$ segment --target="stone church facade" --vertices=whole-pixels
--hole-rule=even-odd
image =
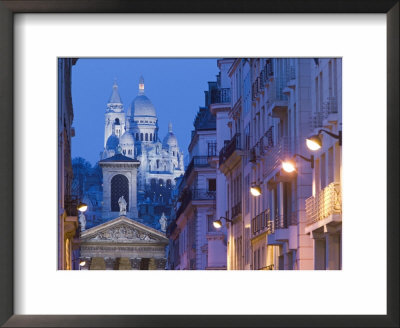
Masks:
[[[84,270],[164,270],[166,264],[165,251],[168,241],[164,233],[151,228],[124,216],[121,216],[113,220],[84,231],[81,234],[81,260],[84,265],[80,268]]]

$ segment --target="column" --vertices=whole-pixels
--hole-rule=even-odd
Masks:
[[[131,184],[131,192],[130,207],[129,211],[130,211],[133,218],[137,218],[138,217],[137,204],[137,167],[133,167],[132,169]]]
[[[141,258],[131,258],[130,261],[132,270],[140,270],[140,268]]]
[[[340,243],[339,235],[336,233],[326,233],[326,269],[329,270],[338,270],[340,269],[339,265],[340,261],[339,256],[340,256],[339,252],[340,250],[339,241]]]
[[[325,270],[326,265],[325,262],[325,239],[313,239],[314,249],[314,270]]]
[[[151,259],[154,260],[155,264],[155,269],[158,270],[165,270],[166,264],[166,260],[165,258],[162,258],[158,259]]]
[[[116,259],[114,258],[112,258],[108,257],[104,259],[105,263],[105,270],[114,270],[115,268]]]

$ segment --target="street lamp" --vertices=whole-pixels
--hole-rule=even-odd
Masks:
[[[313,151],[319,150],[322,146],[322,141],[320,137],[321,133],[324,132],[330,136],[334,138],[339,140],[339,146],[342,146],[342,131],[339,131],[337,135],[329,131],[324,129],[320,129],[316,135],[313,135],[306,139],[306,144],[309,149]]]
[[[262,193],[262,191],[259,185],[253,184],[255,185],[251,186],[250,191],[253,196],[257,197],[261,195]]]
[[[77,210],[81,211],[79,212],[84,212],[86,211],[88,207],[87,204],[86,204],[82,202],[81,201],[77,207]]]
[[[72,259],[72,262],[76,262],[79,261],[79,270],[81,270],[81,266],[82,267],[86,265],[86,261],[79,258],[74,258],[76,259]]]
[[[233,221],[225,217],[221,216],[220,219],[214,220],[213,223],[214,228],[219,229],[222,227],[222,219],[224,219],[228,222],[232,222]]]
[[[306,161],[310,162],[312,170],[314,167],[314,155],[310,155],[312,156],[309,158],[307,158],[299,154],[296,154],[290,159],[282,162],[282,168],[285,172],[290,173],[296,171],[296,164],[295,160],[294,160],[296,156],[301,158]]]
[[[80,202],[78,206],[77,207],[78,211],[80,212],[79,217],[79,221],[81,229],[80,230],[81,232],[85,230],[86,224],[86,219],[84,213],[87,209],[88,207],[86,203]]]

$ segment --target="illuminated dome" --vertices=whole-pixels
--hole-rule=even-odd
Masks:
[[[178,144],[177,139],[173,132],[172,131],[172,125],[173,124],[169,123],[168,130],[168,132],[163,141],[163,148],[167,148],[171,146],[171,147],[176,146],[177,148]]]
[[[121,137],[120,140],[120,144],[123,145],[134,145],[134,138],[132,134],[130,132],[126,131]]]
[[[106,149],[109,150],[117,150],[119,144],[119,140],[117,136],[114,134],[111,134],[107,140],[106,145]]]
[[[128,116],[141,117],[139,116],[146,117],[156,117],[156,112],[154,107],[152,103],[148,97],[144,95],[144,80],[142,76],[139,81],[139,93],[137,97],[133,100],[130,107],[128,111]]]

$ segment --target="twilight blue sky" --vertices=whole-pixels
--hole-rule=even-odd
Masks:
[[[104,115],[107,103],[111,94],[113,82],[116,77],[125,111],[137,95],[139,76],[143,75],[145,82],[145,94],[152,102],[157,112],[159,128],[159,135],[161,142],[168,130],[168,122],[171,121],[180,146],[186,157],[194,119],[199,107],[204,105],[204,91],[208,89],[207,81],[215,81],[218,71],[216,59],[164,59],[158,58],[150,59],[130,59],[126,58],[100,59],[93,59],[86,58],[78,60],[72,71],[72,97],[74,112],[74,119],[73,124],[76,133],[72,141],[72,157],[83,157],[94,165],[99,159],[99,154],[103,150],[104,134]]]

